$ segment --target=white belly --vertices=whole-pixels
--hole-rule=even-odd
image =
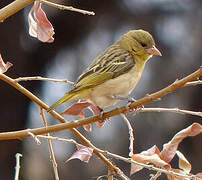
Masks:
[[[112,97],[113,95],[124,96],[128,96],[135,87],[139,80],[141,76],[142,72],[144,68],[144,64],[143,67],[138,67],[135,64],[135,67],[131,69],[128,73],[119,76],[119,77],[109,80],[102,84],[92,89],[91,96],[90,101],[91,101],[95,104],[101,107],[105,107],[113,105],[119,101],[120,100],[114,99]],[[139,71],[137,71],[137,67],[138,68]]]

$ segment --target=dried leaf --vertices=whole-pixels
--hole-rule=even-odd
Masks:
[[[179,176],[176,176],[172,174],[166,174],[169,180],[189,180],[185,177]],[[171,169],[172,171],[173,172],[181,174],[185,174],[185,172],[179,169]]]
[[[181,169],[188,174],[189,172],[190,174],[191,169],[191,165],[188,161],[180,151],[176,151],[176,153],[179,158],[179,168]]]
[[[142,151],[141,154],[146,155],[147,155],[150,156],[148,155],[158,154],[159,156],[160,152],[157,146],[155,145],[153,146],[149,149],[145,151]]]
[[[29,28],[29,32],[30,36],[32,36],[39,39],[40,41],[44,42],[48,42],[50,43],[54,41],[53,35],[55,34],[54,29],[52,25],[48,19],[45,13],[41,7],[41,3],[39,1],[35,1],[33,6],[30,11],[28,16]]]
[[[160,158],[159,156],[160,152],[157,146],[154,145],[154,146],[146,151],[144,151],[139,154],[134,154],[132,155],[132,159],[138,162],[142,163],[147,164],[151,163],[157,166],[158,167],[170,168],[170,165],[161,159]],[[143,170],[143,167],[135,164],[133,162],[131,165],[131,175],[141,170],[142,168]]]
[[[87,132],[91,132],[92,128],[91,124],[86,124],[88,125],[83,125],[83,127]],[[85,118],[85,115],[83,111],[79,113],[81,114],[78,115],[78,119],[81,120]]]
[[[76,144],[77,148],[77,151],[65,162],[67,162],[73,159],[81,159],[79,160],[86,162],[87,164],[89,160],[92,155],[93,151],[93,149],[89,147],[84,146],[80,144]]]
[[[189,136],[195,136],[202,132],[202,125],[201,125],[198,123],[193,123],[193,124],[185,129],[182,130],[175,135],[168,143],[164,144],[163,149],[160,154],[161,159],[168,163],[172,160],[176,153],[176,151],[180,142],[185,138]]]
[[[78,115],[86,108],[91,105],[89,102],[80,102],[76,103],[66,109],[66,110],[61,113],[63,115]]]
[[[2,74],[6,72],[13,64],[12,63],[8,62],[5,64],[2,58],[1,53],[0,55],[0,74]]]
[[[96,116],[97,115],[101,115],[102,111],[103,110],[99,107],[93,104],[92,103],[89,107],[89,109],[94,113],[92,114]],[[100,128],[104,126],[105,122],[106,121],[99,121],[97,122],[96,123],[99,128]]]
[[[196,175],[198,179],[197,180],[199,180],[199,179],[202,180],[202,172],[197,173]]]

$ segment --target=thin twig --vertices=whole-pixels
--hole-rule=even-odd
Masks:
[[[27,129],[27,134],[33,138],[37,145],[40,145],[41,143],[39,139],[38,140],[37,136],[35,136],[31,131],[30,133],[30,129]]]
[[[57,4],[49,1],[43,0],[39,0],[40,2],[48,5],[59,9],[62,10],[67,10],[76,12],[81,13],[85,15],[94,15],[96,14],[92,11],[89,11],[76,8],[75,8],[71,6],[66,6]]]
[[[108,179],[109,180],[114,180],[113,174],[112,170],[111,172],[109,168],[108,170],[108,177],[107,175]]]
[[[50,139],[48,139],[48,144],[50,155],[50,156],[52,163],[54,171],[55,177],[56,180],[59,180],[59,175],[57,167],[57,164],[53,149],[52,143]],[[47,127],[47,122],[45,118],[45,116],[43,112],[43,110],[40,106],[40,114],[41,116],[45,127]],[[47,137],[48,136],[51,134],[47,133]]]
[[[177,108],[139,108],[135,111],[138,113],[139,112],[172,112],[182,114],[187,114],[197,116],[202,117],[202,112],[198,112],[186,110],[182,110]]]
[[[48,139],[53,140],[65,142],[76,144],[79,144],[73,139],[68,139],[62,138],[51,136],[37,135],[38,138]]]
[[[185,86],[192,86],[201,85],[202,84],[202,80],[196,80],[198,81],[194,81],[186,83]]]
[[[15,158],[16,156],[16,161],[15,172],[15,176],[14,180],[18,180],[19,179],[20,165],[20,157],[22,157],[22,154],[18,153],[16,153]]]
[[[35,80],[48,81],[55,82],[59,82],[73,84],[75,83],[66,79],[61,79],[49,78],[45,78],[40,76],[36,76],[34,77],[21,77],[14,79],[16,83],[20,82],[21,81],[30,81]]]
[[[129,157],[131,157],[134,153],[134,149],[133,151],[134,147],[134,140],[133,129],[130,123],[130,122],[124,114],[121,114],[121,115],[126,123],[128,127],[129,133],[129,143],[130,141],[129,150]]]

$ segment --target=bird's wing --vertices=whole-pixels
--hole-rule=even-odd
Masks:
[[[72,90],[70,91],[73,92],[78,91],[90,88],[92,88],[103,83],[108,80],[111,79],[115,78],[129,71],[135,64],[135,62],[131,54],[125,50],[116,45],[114,45],[108,48],[108,49],[95,59],[94,63],[92,63],[86,71],[79,77]]]

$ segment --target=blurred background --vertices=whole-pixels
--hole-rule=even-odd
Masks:
[[[163,57],[153,57],[147,64],[140,82],[132,94],[136,99],[143,97],[148,93],[152,93],[191,73],[200,67],[202,60],[202,0],[125,0],[121,1],[113,0],[86,0],[66,1],[58,0],[57,3],[68,5],[87,10],[92,10],[96,13],[95,17],[68,11],[63,11],[44,5],[43,7],[55,29],[55,41],[51,44],[43,43],[29,36],[27,18],[31,5],[0,24],[0,52],[4,60],[12,62],[14,66],[8,70],[7,75],[13,78],[29,76],[40,76],[65,79],[74,81],[91,62],[97,56],[110,45],[114,43],[121,35],[132,29],[143,29],[149,31],[154,37],[158,48],[162,53]],[[22,140],[0,141],[0,177],[7,180],[14,178],[15,164],[15,154],[18,152],[23,154],[21,165],[20,176],[22,180],[47,180],[54,179],[54,175],[46,141],[39,146],[31,138]],[[128,115],[134,129],[135,140],[134,147],[135,154],[145,150],[156,144],[161,150],[163,144],[167,142],[179,131],[195,122],[201,123],[201,118],[189,115],[181,115],[173,113],[151,113],[140,113],[134,116]],[[0,81],[0,89],[1,99],[0,108],[1,120],[0,131],[3,132],[43,126],[38,107],[26,97],[4,82]],[[88,164],[75,160],[64,163],[76,149],[74,145],[57,142],[53,142],[60,178],[73,180],[86,179],[95,179],[99,176],[107,174],[107,169],[97,157],[93,156]],[[107,121],[103,128],[98,128],[93,124],[93,131],[87,134],[82,127],[78,129],[99,148],[127,157],[129,143],[127,126],[120,117],[114,117]],[[162,100],[147,104],[146,107],[176,107],[187,110],[202,111],[202,92],[200,86],[182,88],[162,98]],[[71,85],[59,83],[35,81],[23,82],[21,84],[50,105],[66,93]],[[201,154],[202,144],[202,134],[195,137],[186,138],[180,145],[179,149],[192,165],[192,174],[202,171],[202,158]],[[143,170],[130,177],[132,179],[149,179],[150,170]],[[130,165],[120,161],[114,161],[129,177]],[[75,138],[70,131],[64,131],[53,135],[66,138]],[[46,113],[49,125],[59,123]],[[174,158],[172,162],[173,167],[178,168],[178,159]],[[1,8],[13,1],[0,1]],[[59,113],[70,104],[65,104],[58,108]],[[66,116],[67,121],[77,118]],[[167,179],[164,175],[158,179]]]

